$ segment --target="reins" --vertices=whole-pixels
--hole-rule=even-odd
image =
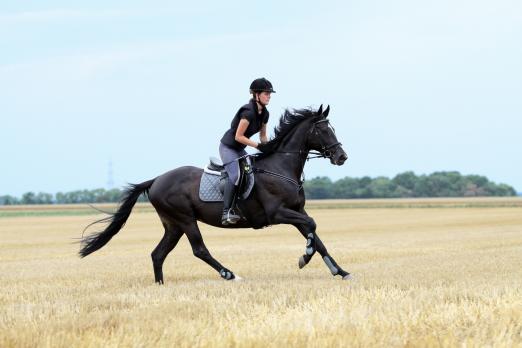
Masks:
[[[330,151],[332,148],[336,148],[343,145],[339,142],[337,142],[329,145],[325,145],[321,137],[319,136],[319,140],[321,144],[321,150],[315,151],[309,151],[307,152],[303,150],[295,151],[275,151],[271,153],[290,154],[297,154],[302,155],[307,154],[306,161],[317,158],[327,158],[331,159],[335,152]],[[302,179],[298,181],[281,174],[273,172],[263,169],[252,166],[253,171],[256,173],[260,173],[265,174],[276,177],[289,182],[297,186],[297,191],[301,190],[305,181],[304,170],[302,173]],[[327,119],[326,119],[315,122],[309,134],[315,132],[318,136],[316,125],[323,122],[327,122],[334,132],[336,132]],[[253,155],[248,155],[246,156],[259,157],[258,153]],[[245,157],[243,156],[237,159]]]

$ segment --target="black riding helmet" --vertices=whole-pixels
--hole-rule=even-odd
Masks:
[[[253,81],[250,86],[250,92],[267,92],[276,93],[273,89],[273,87],[270,81],[269,81],[265,78],[258,78]]]

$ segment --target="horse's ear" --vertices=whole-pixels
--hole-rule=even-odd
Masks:
[[[326,118],[328,116],[330,109],[330,107],[329,104],[323,113],[324,117]]]
[[[322,115],[323,111],[323,105],[321,104],[317,112],[318,115]]]

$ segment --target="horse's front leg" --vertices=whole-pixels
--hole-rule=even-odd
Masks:
[[[285,224],[291,224],[297,227],[302,234],[307,238],[305,253],[301,258],[299,262],[299,267],[301,268],[309,262],[316,251],[315,236],[316,225],[314,220],[305,213],[300,212],[286,208],[279,208],[274,215],[273,220],[274,223]]]
[[[296,211],[286,208],[280,208],[274,216],[274,222],[294,225],[307,240],[305,251],[304,255],[299,258],[299,267],[302,268],[309,263],[316,251],[318,251],[333,275],[339,275],[344,279],[350,279],[350,274],[342,269],[329,254],[326,248],[316,233],[316,224],[314,220],[303,211],[301,212]]]
[[[307,240],[305,251],[305,254],[300,257],[299,262],[299,267],[302,268],[309,263],[316,251],[318,251],[326,265],[334,276],[339,275],[346,280],[351,279],[350,274],[342,269],[331,256],[317,234],[315,221],[303,211],[299,212],[286,208],[282,208],[276,213],[275,218],[279,223],[288,223],[294,225]]]
[[[304,268],[311,260],[317,249],[316,243],[317,237],[316,231],[314,227],[313,233],[302,224],[293,224],[301,233],[305,237],[306,241],[305,253],[299,258],[298,264],[300,269]]]
[[[299,262],[299,268],[302,268],[308,264],[311,259],[312,255],[308,255],[308,245],[312,244],[317,251],[320,255],[332,274],[333,276],[339,275],[345,280],[351,279],[350,274],[342,269],[328,252],[326,248],[316,232],[312,236],[300,225],[295,225],[301,233],[307,240],[307,248],[305,254],[300,257]],[[313,240],[311,241],[311,237]]]

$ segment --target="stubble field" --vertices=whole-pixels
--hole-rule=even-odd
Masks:
[[[245,280],[238,282],[226,282],[210,267],[193,256],[187,240],[184,236],[164,264],[165,286],[154,285],[150,253],[163,235],[159,220],[148,204],[138,205],[123,230],[105,247],[84,259],[77,258],[79,246],[73,243],[86,225],[100,217],[84,206],[21,207],[0,208],[0,347],[149,347],[240,346],[279,347],[288,345],[314,347],[429,346],[522,346],[522,198],[507,199],[460,199],[345,201],[310,202],[308,211],[316,220],[319,234],[336,261],[355,277],[351,282],[333,278],[318,254],[302,271],[297,268],[298,257],[304,252],[305,241],[292,226],[275,226],[260,230],[226,230],[200,225],[204,239],[213,256]]]

